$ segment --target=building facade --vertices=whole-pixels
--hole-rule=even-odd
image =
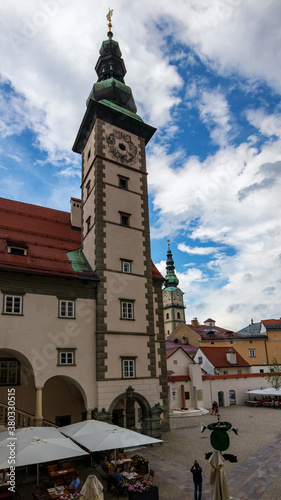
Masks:
[[[107,40],[102,43],[96,69],[98,80],[94,85],[87,102],[87,108],[72,150],[82,156],[82,173],[81,200],[71,198],[71,215],[25,204],[17,205],[18,214],[23,207],[26,215],[25,230],[14,220],[15,227],[2,221],[6,229],[2,233],[2,266],[0,282],[3,299],[3,309],[1,334],[2,364],[1,378],[5,381],[0,385],[1,403],[5,403],[3,385],[17,384],[18,409],[36,416],[36,423],[46,420],[61,425],[93,416],[131,428],[141,428],[144,433],[157,436],[169,428],[168,397],[165,341],[163,321],[162,288],[163,279],[151,260],[145,147],[156,130],[138,116],[131,89],[123,82],[126,71],[119,46],[109,31]],[[3,200],[2,205],[12,213],[17,203]],[[27,385],[23,388],[23,374],[29,373]],[[29,214],[34,226],[33,235],[28,223]],[[15,250],[8,252],[13,245]],[[38,252],[37,262],[34,256]]]

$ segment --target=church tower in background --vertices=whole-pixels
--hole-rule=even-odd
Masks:
[[[180,323],[185,323],[185,308],[183,300],[183,293],[180,288],[178,288],[179,281],[175,273],[174,261],[172,256],[172,252],[170,248],[170,243],[168,239],[168,247],[166,265],[166,269],[165,286],[162,293],[163,295],[164,317],[164,324],[165,334],[166,338]]]
[[[145,123],[138,115],[131,88],[124,83],[126,69],[118,43],[113,38],[110,11],[107,17],[109,21],[108,39],[102,43],[99,58],[95,67],[98,77],[87,100],[87,108],[72,150],[82,155],[82,250],[88,262],[99,278],[96,301],[96,330],[93,334],[96,347],[97,406],[112,414],[114,422],[132,428],[136,427],[139,414],[143,432],[158,437],[161,433],[159,426],[169,428],[165,344],[162,299],[162,278],[151,261],[146,162],[145,147],[153,135],[156,129]]]

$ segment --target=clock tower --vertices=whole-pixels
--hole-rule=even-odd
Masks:
[[[163,279],[151,262],[146,162],[145,147],[156,129],[145,123],[138,115],[131,88],[124,83],[126,69],[118,43],[113,38],[111,20],[112,11],[108,11],[109,26],[108,39],[102,43],[99,58],[95,67],[98,78],[91,91],[86,103],[87,108],[72,150],[82,155],[82,250],[88,262],[99,278],[96,301],[96,331],[92,333],[96,351],[96,398],[98,410],[104,409],[115,424],[134,429],[141,426],[143,432],[155,437],[161,435],[161,428],[169,428],[167,376],[161,288]]]
[[[178,287],[179,281],[175,273],[175,269],[169,239],[168,241],[168,247],[166,264],[166,268],[165,287],[162,292],[163,299],[164,315],[164,322],[165,336],[168,337],[177,326],[181,323],[185,323],[185,307],[183,301],[183,293]]]

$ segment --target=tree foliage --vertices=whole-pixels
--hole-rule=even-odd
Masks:
[[[267,380],[273,389],[278,389],[281,387],[281,368],[279,364],[278,363],[276,358],[274,358],[271,366],[270,366],[268,375],[266,377]]]

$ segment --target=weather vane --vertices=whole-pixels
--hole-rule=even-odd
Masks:
[[[113,13],[113,9],[110,9],[110,6],[109,9],[107,16],[106,14],[106,17],[108,21],[108,27],[110,33],[111,31],[112,25],[111,20]]]

